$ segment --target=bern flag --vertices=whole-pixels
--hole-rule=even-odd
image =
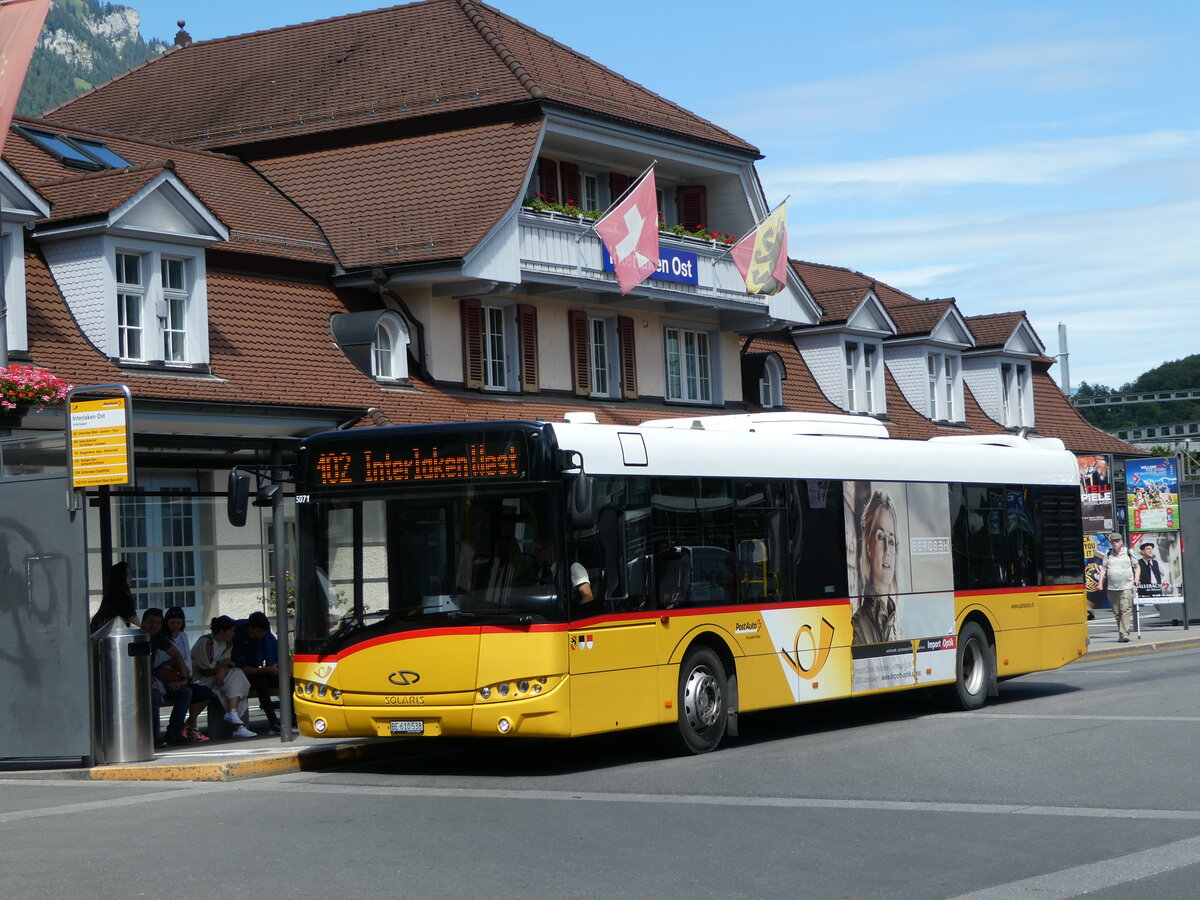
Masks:
[[[4,144],[23,84],[26,71],[50,5],[50,0],[6,0],[0,3],[0,153]]]
[[[747,294],[777,294],[786,284],[788,262],[786,224],[786,201],[778,206],[754,231],[737,243],[731,251],[735,263],[745,282]]]
[[[657,192],[652,167],[625,198],[596,222],[595,228],[612,258],[620,293],[627,294],[657,269],[659,262]]]

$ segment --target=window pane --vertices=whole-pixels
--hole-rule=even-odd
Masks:
[[[668,380],[667,398],[672,399],[682,399],[682,383],[679,338],[679,331],[675,329],[666,329],[667,374]]]
[[[184,290],[184,260],[164,258],[161,262],[163,289],[179,291]]]
[[[142,286],[141,267],[141,257],[133,254],[118,253],[116,257],[116,281],[121,284],[138,286]]]
[[[373,364],[375,377],[393,377],[392,362],[393,345],[390,331],[381,325],[377,327],[375,335],[375,343],[373,349]]]

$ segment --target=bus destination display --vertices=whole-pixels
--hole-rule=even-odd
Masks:
[[[311,483],[316,486],[399,483],[420,483],[475,480],[480,481],[520,479],[526,474],[522,435],[507,434],[501,439],[491,438],[434,440],[414,446],[412,441],[369,444],[356,444],[340,448],[330,447],[314,448],[309,466]]]

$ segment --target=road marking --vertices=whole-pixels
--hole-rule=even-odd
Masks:
[[[1200,837],[1194,837],[1102,861],[1073,867],[961,895],[952,900],[1019,900],[1024,897],[1045,900],[1074,897],[1147,878],[1200,863]]]
[[[83,812],[162,801],[168,799],[177,799],[183,794],[229,789],[233,786],[219,784],[206,784],[170,790],[158,790],[137,795],[68,804],[50,807],[17,811],[8,813],[0,813],[0,825],[20,821],[63,815],[71,815]],[[8,782],[14,784],[22,783],[29,784],[33,781]],[[79,782],[73,782],[73,786],[78,786]]]
[[[1032,805],[775,797],[746,797],[715,795],[685,795],[626,793],[536,789],[530,790],[436,787],[333,784],[297,781],[309,775],[292,775],[275,779],[240,783],[239,790],[325,794],[356,794],[393,797],[518,800],[621,803],[734,807],[756,807],[919,812],[941,812],[998,815],[1036,815],[1060,817],[1200,821],[1200,810],[1097,808]]]

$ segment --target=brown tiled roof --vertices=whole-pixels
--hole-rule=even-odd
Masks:
[[[966,317],[966,322],[975,338],[977,348],[1002,348],[1026,316],[1022,311]]]
[[[227,147],[436,115],[545,100],[756,153],[754,146],[488,6],[473,0],[427,0],[420,2],[194,44],[172,50],[53,110],[55,120],[197,146]]]
[[[898,336],[908,336],[931,333],[946,311],[956,302],[952,299],[939,300],[917,301],[903,304],[888,305],[888,311],[896,324]]]
[[[859,272],[846,268],[791,259],[789,261],[793,270],[808,288],[810,293],[842,289],[855,288],[863,290],[873,289],[880,300],[886,306],[910,303],[918,299],[882,282],[877,281]]]
[[[1069,450],[1078,454],[1111,453],[1120,456],[1148,456],[1146,452],[1106,433],[1087,422],[1073,406],[1049,374],[1035,365],[1032,379],[1036,417],[1036,431],[1040,434],[1061,439]]]
[[[105,216],[128,199],[167,168],[161,161],[142,166],[88,173],[39,185],[38,190],[51,204],[51,214],[46,221],[52,222]]]
[[[821,323],[826,324],[847,321],[850,316],[858,307],[865,297],[868,289],[861,287],[853,287],[812,292],[813,299],[822,307]]]
[[[333,264],[333,257],[317,225],[248,165],[230,156],[141,141],[87,130],[61,127],[41,120],[17,117],[18,124],[27,123],[68,134],[100,139],[144,174],[121,169],[81,175],[78,169],[66,167],[15,131],[9,134],[4,147],[4,159],[24,179],[52,203],[51,220],[106,212],[119,204],[124,185],[143,177],[152,168],[170,165],[181,180],[230,231],[230,241],[214,246],[231,251]]]
[[[541,128],[540,120],[492,124],[257,161],[257,169],[316,218],[346,268],[414,261],[460,258],[473,248],[521,196],[529,165]]]

